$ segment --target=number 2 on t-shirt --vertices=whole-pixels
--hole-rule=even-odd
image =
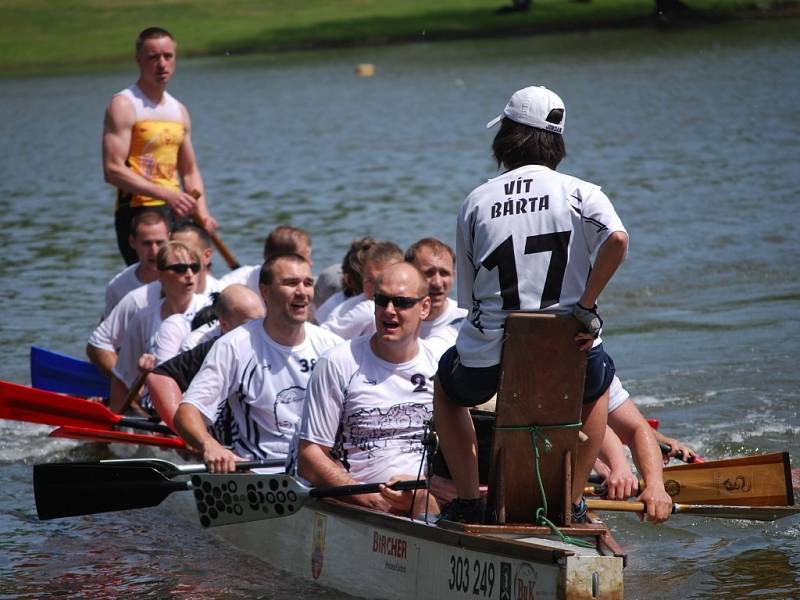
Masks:
[[[562,231],[553,233],[534,235],[526,237],[524,254],[527,255],[550,251],[551,256],[542,292],[539,309],[543,309],[558,303],[560,299],[562,285],[567,264],[569,242],[572,231]],[[511,311],[520,309],[517,268],[514,249],[513,236],[509,236],[491,252],[481,264],[489,271],[497,268],[501,295],[503,302],[502,309]]]

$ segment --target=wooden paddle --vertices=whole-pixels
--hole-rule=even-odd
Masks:
[[[771,521],[795,515],[800,513],[800,507],[788,506],[741,506],[681,504],[675,503],[672,508],[672,514],[691,514],[714,518],[724,518],[765,521]],[[589,510],[610,511],[621,511],[642,513],[646,512],[645,504],[641,502],[633,502],[591,499],[587,499],[586,503]]]
[[[69,426],[103,430],[110,430],[116,427],[126,427],[169,435],[174,434],[166,425],[155,423],[145,418],[125,417],[111,411],[103,404],[58,393],[41,390],[0,380],[0,418],[57,426]]]
[[[295,513],[311,498],[340,497],[379,492],[380,483],[359,484],[330,487],[308,488],[289,475],[217,474],[194,474],[191,480],[192,487],[196,490],[195,497],[202,526],[208,527],[288,516]],[[389,487],[394,490],[424,489],[428,483],[424,480],[408,480],[397,482]]]
[[[741,506],[790,506],[794,504],[794,493],[792,484],[789,453],[783,452],[666,467],[663,474],[665,489],[675,503],[710,504]],[[590,483],[602,483],[603,479],[599,476],[591,476]],[[640,491],[644,486],[644,481],[639,481]]]
[[[172,481],[173,476],[206,470],[205,465],[191,465],[182,468],[167,462],[148,459],[148,464],[140,464],[136,461],[121,461],[78,463],[55,463],[34,465],[34,491],[38,517],[43,520],[71,516],[83,515],[154,506],[160,503],[173,492],[193,489],[188,481]],[[264,461],[242,462],[237,464],[237,469],[244,470],[283,466],[284,459]]]
[[[139,393],[144,385],[148,375],[151,371],[147,370],[145,371],[141,371],[134,382],[132,386],[126,395],[117,413],[122,415],[129,409],[132,404],[138,397]]]
[[[208,232],[212,242],[231,270],[239,269],[241,266],[239,262],[227,246],[216,233]],[[205,227],[199,215],[195,211],[192,215],[194,223],[203,228]],[[197,190],[191,190],[191,195],[198,199],[202,196],[202,193]]]

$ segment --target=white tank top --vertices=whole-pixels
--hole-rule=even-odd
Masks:
[[[135,108],[136,122],[148,120],[159,121],[174,121],[183,124],[184,120],[180,104],[172,95],[165,91],[161,103],[157,104],[147,97],[137,84],[134,84],[129,87],[115,94],[129,99]]]

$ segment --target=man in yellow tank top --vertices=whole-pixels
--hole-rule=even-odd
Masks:
[[[102,143],[104,178],[118,189],[115,218],[118,246],[127,265],[138,260],[128,242],[132,217],[146,207],[161,207],[166,214],[176,219],[186,218],[196,214],[209,233],[216,229],[217,223],[209,213],[205,199],[203,182],[191,140],[191,122],[188,110],[165,90],[176,67],[176,44],[171,34],[164,29],[153,27],[141,32],[136,41],[136,59],[140,72],[138,82],[113,96],[106,110]]]

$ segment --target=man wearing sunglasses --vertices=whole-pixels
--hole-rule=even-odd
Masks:
[[[102,372],[110,376],[118,358],[119,350],[128,327],[135,314],[159,302],[163,294],[161,281],[157,278],[128,292],[94,330],[89,338],[86,349],[86,353],[90,361]],[[197,288],[196,293],[206,295],[222,289],[220,282],[211,276],[207,269],[211,262],[213,254],[209,235],[204,229],[190,223],[179,225],[170,234],[170,239],[182,242],[198,255],[201,269],[197,275]]]
[[[432,351],[419,338],[420,329],[430,310],[427,280],[417,268],[405,261],[390,266],[378,276],[375,288],[375,334],[353,339],[336,347],[321,358],[309,383],[306,406],[299,432],[299,475],[315,485],[344,485],[360,482],[386,482],[392,479],[415,478],[422,471],[424,459],[422,439],[424,428],[432,413],[432,377],[436,368],[436,359]],[[349,499],[352,503],[405,515],[411,507],[411,494],[384,489],[380,493],[354,496]],[[425,510],[424,493],[416,496],[423,505],[413,507],[415,516]],[[435,504],[427,507],[435,513]]]
[[[236,460],[285,458],[302,412],[307,384],[321,354],[342,341],[339,337],[308,322],[313,298],[313,280],[310,263],[298,254],[272,256],[261,268],[260,291],[266,306],[266,317],[242,325],[215,342],[180,403],[173,422],[176,429],[190,446],[200,452],[211,473],[234,472]],[[207,429],[222,411],[230,411],[232,451],[222,447]]]
[[[182,242],[197,252],[200,258],[201,268],[198,278],[198,284],[197,293],[208,295],[220,291],[226,286],[212,275],[211,270],[213,258],[213,247],[210,235],[205,229],[191,222],[185,222],[173,227],[169,239]]]
[[[177,241],[168,241],[159,251],[157,257],[158,277],[164,297],[159,301],[135,314],[131,320],[123,338],[117,360],[112,371],[112,377],[110,406],[112,410],[119,411],[124,407],[128,394],[140,372],[140,360],[143,355],[152,354],[156,332],[163,321],[174,314],[192,315],[209,301],[207,296],[195,294],[201,265],[199,255],[189,246]]]

